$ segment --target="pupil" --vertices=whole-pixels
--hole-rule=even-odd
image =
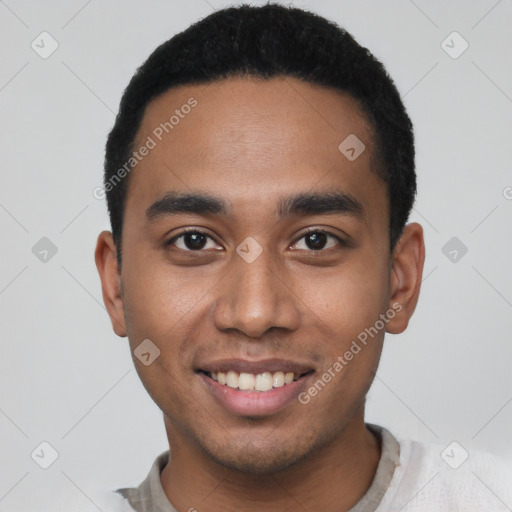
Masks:
[[[323,248],[326,242],[326,234],[322,233],[312,233],[307,236],[306,240],[306,244],[307,244],[309,248],[314,250]]]
[[[191,249],[198,250],[203,248],[206,242],[206,237],[200,233],[196,233],[192,232],[185,235],[185,242],[188,248]],[[309,234],[306,239],[306,243],[310,249],[317,250],[323,248],[326,242],[326,234],[317,232]]]
[[[194,249],[195,250],[203,248],[206,242],[206,238],[202,233],[197,233],[191,232],[193,233],[186,233],[185,238],[185,242],[186,246],[190,249]]]

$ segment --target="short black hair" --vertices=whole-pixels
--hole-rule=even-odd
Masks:
[[[108,137],[106,148],[104,183],[114,242],[116,243],[118,262],[121,266],[121,237],[129,176],[119,180],[119,172],[130,161],[136,136],[147,105],[157,96],[176,86],[202,84],[237,76],[252,76],[268,79],[274,77],[293,77],[310,83],[333,88],[351,94],[367,117],[373,132],[375,155],[379,164],[377,172],[387,185],[390,216],[389,237],[391,251],[401,234],[411,211],[416,193],[413,127],[395,85],[382,64],[365,48],[358,44],[346,30],[318,15],[301,9],[269,3],[260,7],[242,5],[218,10],[159,46],[139,68],[124,91],[114,126]]]

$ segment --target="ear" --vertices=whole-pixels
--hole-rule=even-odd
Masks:
[[[396,314],[387,324],[386,331],[392,334],[399,334],[405,330],[416,307],[421,286],[425,252],[423,229],[419,223],[411,223],[406,226],[393,252],[392,265],[390,279],[390,299],[389,308],[394,310]]]
[[[99,234],[95,251],[95,262],[100,276],[103,300],[111,320],[113,329],[118,336],[123,337],[127,336],[121,287],[121,278],[116,255],[116,247],[111,232],[105,230]]]

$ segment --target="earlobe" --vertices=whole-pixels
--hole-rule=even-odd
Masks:
[[[405,227],[393,253],[392,265],[390,279],[390,300],[389,307],[396,311],[396,315],[387,324],[387,333],[398,334],[405,330],[417,304],[421,285],[425,253],[423,230],[419,223],[411,223]]]
[[[121,279],[116,254],[116,247],[111,232],[104,231],[99,234],[95,251],[95,260],[101,282],[103,300],[112,323],[113,330],[118,336],[123,337],[127,336],[124,314],[123,302],[121,290]]]

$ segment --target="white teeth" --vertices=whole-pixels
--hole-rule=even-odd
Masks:
[[[273,374],[273,387],[281,387],[283,386],[285,382],[284,373],[280,371]]]
[[[240,390],[254,390],[255,384],[255,377],[253,374],[245,373],[240,373],[239,377],[238,386]]]
[[[235,389],[238,388],[239,380],[239,376],[237,372],[232,371],[228,371],[226,375],[226,385],[230,387]]]
[[[273,378],[271,373],[267,372],[263,373],[256,376],[255,383],[255,389],[258,391],[267,391],[272,389],[273,382]]]
[[[213,372],[209,374],[213,380],[217,381],[220,385],[226,385],[231,388],[247,391],[256,391],[263,392],[272,390],[274,388],[278,388],[291,383],[299,378],[299,375],[296,376],[293,372],[286,372],[280,371],[272,373],[270,372],[265,372],[258,374],[244,373],[246,372],[239,373],[232,370],[227,372]]]

